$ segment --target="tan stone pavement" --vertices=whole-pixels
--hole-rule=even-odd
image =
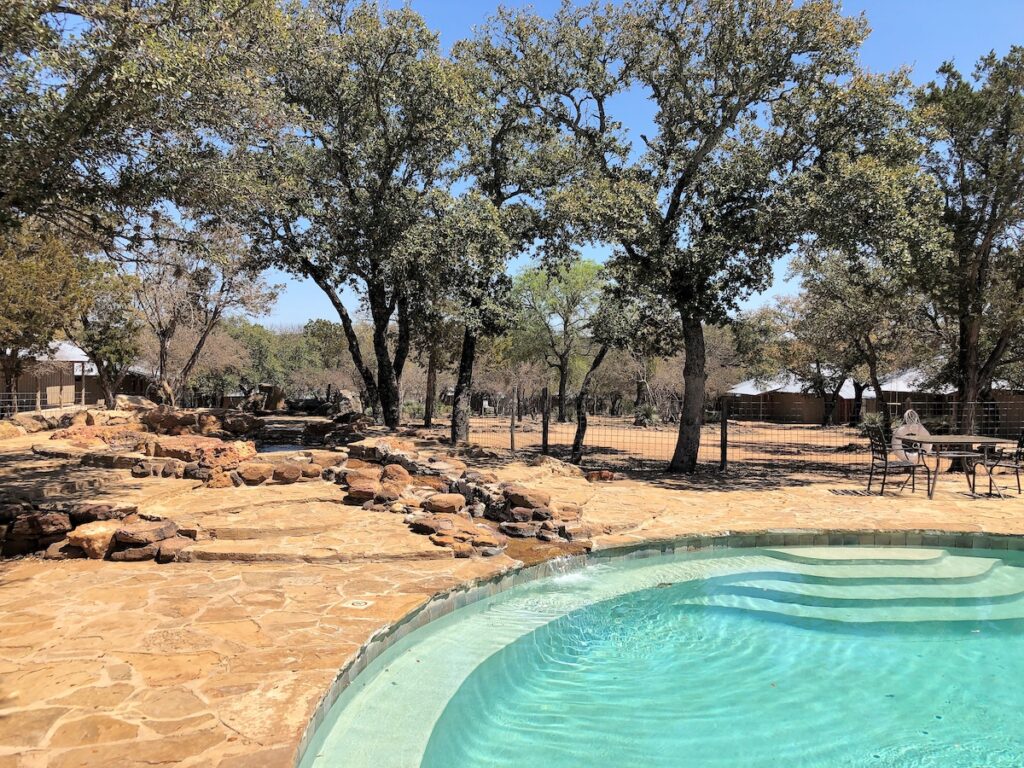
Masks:
[[[57,562],[28,558],[0,564],[0,768],[169,765],[254,768],[293,765],[303,729],[334,676],[370,639],[438,593],[516,566],[512,557],[458,560],[409,532],[399,517],[340,506],[337,488],[323,483],[215,491],[168,480],[133,481],[127,473],[86,469],[32,458],[29,439],[0,442],[0,483],[70,482],[65,492],[73,498],[130,498],[149,512],[169,514],[206,532],[209,556],[198,561],[165,565],[77,560]],[[492,468],[503,478],[545,487],[556,499],[584,504],[584,521],[597,526],[596,546],[607,547],[699,534],[787,529],[899,530],[932,529],[1024,534],[1024,499],[1014,495],[1003,500],[968,497],[961,478],[945,478],[934,502],[921,493],[865,497],[854,482],[791,475],[706,477],[689,480],[654,477],[595,484],[545,468],[514,464]],[[518,541],[508,552],[525,560],[560,553],[558,546],[530,549]],[[255,562],[216,561],[217,551],[237,554],[251,548]],[[274,551],[282,556],[270,563],[261,559]]]

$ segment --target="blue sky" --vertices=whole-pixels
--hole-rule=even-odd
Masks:
[[[872,31],[861,50],[861,64],[875,72],[892,70],[902,66],[911,67],[914,81],[923,84],[931,79],[937,67],[945,60],[952,59],[962,71],[970,71],[978,58],[992,49],[1003,55],[1012,44],[1024,44],[1024,0],[848,0],[842,4],[846,15],[866,14]],[[471,34],[473,28],[491,14],[499,3],[486,0],[411,0],[411,4],[441,36],[442,44],[447,48],[457,40]],[[276,305],[263,321],[276,326],[292,326],[320,317],[337,320],[336,313],[322,292],[310,282],[274,271],[268,275],[272,282],[284,284],[284,289]],[[620,115],[628,127],[641,131],[648,120],[643,104],[627,98],[620,106]],[[787,267],[784,261],[777,264],[775,284],[767,293],[753,298],[748,304],[755,306],[794,289],[785,279]],[[505,5],[515,7],[531,5],[538,13],[548,14],[557,9],[560,0],[506,0]],[[353,312],[358,309],[355,297],[347,291],[348,304]],[[381,0],[395,8],[402,5],[404,0]],[[601,253],[596,251],[585,255],[601,259]]]

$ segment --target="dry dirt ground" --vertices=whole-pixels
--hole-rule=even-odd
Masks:
[[[38,489],[49,498],[132,501],[145,511],[190,521],[206,533],[204,560],[166,565],[80,560],[56,562],[30,558],[0,562],[0,768],[167,765],[260,768],[293,766],[303,729],[337,673],[372,638],[439,593],[563,551],[558,546],[514,544],[502,557],[459,559],[410,532],[399,517],[342,505],[342,490],[325,482],[210,490],[185,481],[132,479],[127,471],[97,470],[35,456],[29,448],[39,435],[0,442],[0,488]],[[594,546],[604,548],[697,535],[774,531],[848,531],[863,543],[905,542],[899,531],[926,529],[1024,535],[1024,498],[987,499],[968,495],[962,477],[946,477],[931,502],[920,492],[865,497],[861,480],[777,468],[775,472],[738,470],[683,479],[648,472],[606,483],[589,483],[556,464],[534,465],[492,458],[478,462],[501,477],[548,490],[555,499],[583,504],[583,520],[595,527]]]

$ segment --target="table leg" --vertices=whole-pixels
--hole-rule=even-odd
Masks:
[[[991,497],[993,488],[1000,499],[1006,498],[1002,495],[1001,488],[994,481],[994,469],[997,461],[990,461],[990,450],[986,447],[985,454],[985,465],[989,483],[989,497]]]
[[[972,495],[975,495],[975,489],[971,474],[972,468],[969,466],[971,459],[962,456],[961,461],[965,477],[969,490]]]

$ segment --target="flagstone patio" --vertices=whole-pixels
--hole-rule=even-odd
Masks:
[[[409,530],[400,517],[341,505],[342,491],[325,483],[211,490],[180,480],[136,481],[125,471],[99,471],[32,455],[28,438],[0,442],[0,485],[45,486],[67,498],[129,500],[144,510],[215,530],[197,560],[163,565],[86,560],[50,561],[29,557],[0,564],[0,768],[167,765],[262,768],[294,765],[304,729],[338,672],[376,635],[438,594],[566,551],[562,546],[513,540],[503,556],[459,559]],[[487,466],[500,477],[549,491],[554,499],[579,503],[597,549],[664,541],[687,536],[808,531],[844,531],[862,543],[890,543],[894,531],[943,531],[1024,534],[1024,497],[972,498],[951,478],[931,502],[922,493],[864,497],[857,482],[811,477],[636,478],[596,484],[558,471],[557,466],[491,462]]]

